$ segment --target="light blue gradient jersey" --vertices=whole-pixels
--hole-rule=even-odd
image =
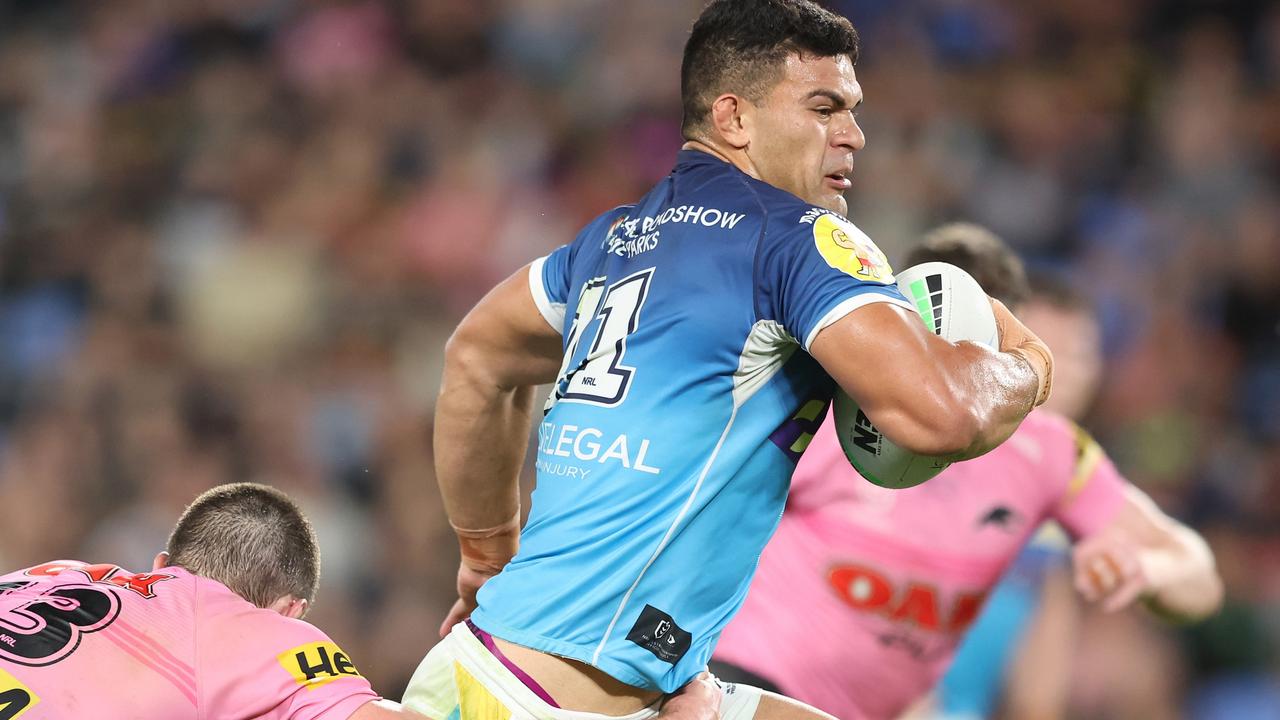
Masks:
[[[564,361],[539,430],[536,491],[517,557],[481,589],[473,622],[496,637],[591,664],[625,683],[670,692],[704,668],[720,632],[744,598],[761,550],[778,523],[796,461],[819,423],[835,385],[806,351],[818,331],[864,304],[889,301],[914,312],[895,287],[888,263],[869,238],[844,218],[752,178],[707,153],[682,150],[674,171],[635,205],[617,208],[591,222],[574,241],[532,265],[531,291],[541,312],[564,336]]]

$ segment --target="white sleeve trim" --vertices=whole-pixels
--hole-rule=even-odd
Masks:
[[[814,326],[806,337],[803,346],[807,353],[812,343],[821,331],[858,308],[874,303],[885,302],[897,305],[914,313],[918,312],[913,306],[905,300],[888,296],[877,292],[863,292],[839,303],[825,314],[818,323]]]
[[[565,303],[553,303],[547,293],[543,278],[543,267],[548,257],[544,256],[532,262],[529,271],[529,287],[536,306],[542,316],[557,332],[563,333],[563,328],[565,316]]]

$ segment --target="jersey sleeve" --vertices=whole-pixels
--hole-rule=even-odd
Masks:
[[[890,302],[916,312],[899,291],[887,258],[867,235],[846,219],[832,212],[813,208],[793,222],[789,220],[774,221],[780,228],[771,227],[762,240],[757,256],[758,312],[766,319],[780,323],[788,334],[808,350],[819,332],[859,307],[876,302]]]
[[[197,669],[202,717],[252,717],[267,720],[347,720],[360,706],[379,698],[348,655],[316,626],[247,604],[215,599],[202,605],[197,622]]]
[[[1123,505],[1125,480],[1097,442],[1088,432],[1073,424],[1069,424],[1067,432],[1071,432],[1074,455],[1071,477],[1055,507],[1053,516],[1072,537],[1078,539],[1090,536],[1105,527],[1116,515]]]
[[[565,330],[566,308],[572,293],[572,272],[575,260],[582,254],[583,248],[589,245],[603,247],[610,245],[626,225],[631,206],[620,206],[596,217],[581,230],[572,243],[563,246],[531,263],[529,271],[530,290],[538,310],[551,326],[563,334]]]
[[[531,293],[538,310],[551,326],[558,331],[563,332],[570,280],[569,265],[571,245],[564,245],[548,255],[534,261],[529,267],[529,281]]]

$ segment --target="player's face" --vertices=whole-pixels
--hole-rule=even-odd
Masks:
[[[1087,411],[1094,397],[1101,373],[1102,359],[1100,329],[1089,312],[1063,309],[1042,301],[1033,299],[1020,306],[1017,317],[1048,344],[1054,355],[1054,389],[1045,407],[1077,420]]]
[[[790,192],[808,202],[843,214],[848,211],[843,193],[850,187],[853,168],[853,154],[865,146],[865,138],[854,117],[854,108],[862,101],[863,93],[848,57],[802,57],[794,54],[787,57],[783,77],[760,103],[752,108],[747,154],[762,180]]]

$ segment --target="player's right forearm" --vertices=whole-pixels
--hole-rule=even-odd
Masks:
[[[1010,437],[1034,405],[1040,380],[1033,369],[1019,359],[1006,352],[996,353],[966,342],[960,351],[982,355],[973,359],[966,369],[966,401],[971,415],[975,418],[974,429],[969,445],[949,459],[956,461],[977,457],[993,449]]]
[[[450,521],[456,529],[482,529],[496,527],[511,520],[519,511],[519,473],[527,448],[531,422],[533,387],[503,387],[486,361],[487,354],[461,334],[456,334],[447,347],[442,387],[435,412],[434,445],[436,475]]]
[[[911,312],[887,303],[875,303],[856,310],[819,333],[809,350],[887,438],[909,452],[959,461],[980,455],[1007,439],[1036,402],[1048,373],[1041,374],[1031,362],[1041,362],[1050,356],[1033,355],[1031,361],[1008,352],[999,352],[971,342],[950,343],[927,330]],[[1021,324],[1002,334],[1002,349],[1011,350],[1020,346]]]
[[[517,550],[519,534],[519,473],[528,444],[534,388],[555,378],[562,352],[560,332],[544,318],[530,292],[528,265],[492,290],[468,313],[446,345],[444,373],[435,415],[434,450],[437,479],[451,524],[458,534],[461,556],[458,582],[459,600],[441,628],[443,634],[475,607],[475,593],[487,578],[499,572]]]
[[[1140,563],[1150,587],[1143,600],[1151,611],[1164,619],[1175,622],[1195,622],[1211,615],[1221,607],[1225,593],[1211,548],[1197,532],[1170,520],[1166,536],[1152,547],[1143,547],[1139,554]]]
[[[1030,410],[1047,400],[1052,386],[1053,359],[1047,345],[1016,319],[1000,301],[992,299],[992,306],[999,332],[1001,353],[990,353],[979,347],[966,343],[957,344],[957,350],[970,356],[967,362],[962,360],[966,373],[965,391],[972,414],[977,418],[975,435],[970,446],[950,459],[961,460],[979,456],[1001,444],[1013,433]]]

